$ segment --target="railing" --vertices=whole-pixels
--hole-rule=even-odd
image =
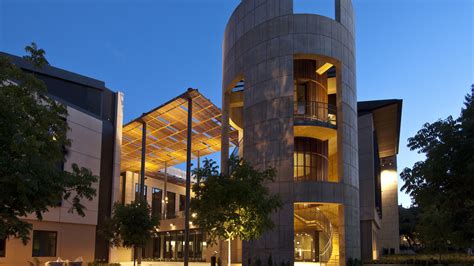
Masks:
[[[299,214],[295,213],[295,217],[306,224],[306,226],[312,225],[318,227],[326,238],[326,241],[324,245],[319,251],[318,257],[320,262],[328,262],[331,256],[333,248],[332,241],[334,230],[331,222],[327,216],[321,211],[317,208],[313,208],[306,210]]]
[[[337,119],[337,107],[334,105],[322,102],[312,101],[295,101],[294,104],[294,115],[295,119],[305,120],[310,121],[315,121],[325,123],[336,126]]]
[[[184,218],[185,214],[184,216],[184,211],[178,211],[170,213],[163,214],[165,213],[161,214],[161,219],[163,220],[179,218]]]

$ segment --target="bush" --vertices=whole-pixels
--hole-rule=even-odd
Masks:
[[[86,264],[88,265],[86,266],[120,266],[120,263],[112,263],[96,262],[90,262]]]
[[[465,254],[455,253],[451,253],[447,254],[426,254],[404,255],[399,254],[395,255],[390,255],[384,256],[378,260],[368,261],[364,264],[408,264],[421,265],[444,264],[451,264],[470,265],[474,265],[474,257],[472,256],[470,257]]]

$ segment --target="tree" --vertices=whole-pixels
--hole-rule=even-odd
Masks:
[[[106,221],[105,226],[101,231],[105,238],[110,240],[111,244],[114,246],[120,246],[128,248],[133,248],[134,251],[138,248],[143,248],[149,239],[155,237],[159,224],[158,217],[151,215],[151,209],[145,201],[134,201],[128,204],[124,204],[117,202],[114,204],[112,217]],[[138,253],[138,265],[141,265],[141,253]],[[136,251],[134,253],[134,258],[136,258]]]
[[[470,95],[468,94],[459,118],[455,119],[451,116],[446,119],[437,121],[431,124],[426,123],[420,131],[413,137],[408,139],[408,147],[412,150],[416,150],[426,156],[426,160],[416,162],[412,168],[405,168],[401,174],[404,184],[402,189],[409,193],[415,205],[419,208],[420,214],[419,230],[421,239],[428,248],[440,251],[447,248],[464,249],[471,245],[474,238],[474,143],[474,84]]]
[[[247,162],[243,160],[230,160],[233,170],[231,175],[219,174],[215,162],[211,160],[205,160],[202,168],[193,171],[198,181],[193,186],[194,196],[191,201],[190,207],[193,214],[192,223],[207,232],[208,243],[214,244],[219,240],[228,240],[228,265],[230,265],[230,249],[231,241],[237,238],[244,240],[250,240],[260,238],[265,231],[272,229],[274,225],[270,217],[271,213],[279,209],[282,205],[279,195],[271,195],[264,183],[273,182],[276,172],[271,168],[261,171],[256,170]]]
[[[92,200],[97,191],[92,187],[93,183],[98,181],[98,177],[93,175],[90,170],[80,167],[76,164],[72,164],[72,172],[63,171],[58,165],[66,161],[67,151],[71,144],[71,140],[66,136],[69,129],[66,118],[68,114],[65,106],[48,97],[45,84],[30,73],[26,73],[11,63],[7,58],[0,56],[0,208],[0,239],[11,237],[21,238],[25,245],[29,239],[29,234],[31,230],[31,224],[22,219],[33,212],[40,221],[49,208],[58,206],[58,201],[62,199],[71,202],[70,212],[76,211],[79,215],[84,216],[84,207],[81,203],[82,199]],[[24,49],[30,54],[24,58],[29,61],[38,69],[49,62],[44,58],[45,51],[37,48],[33,43]]]
[[[400,236],[404,237],[408,244],[408,248],[413,250],[417,248],[419,244],[417,228],[418,220],[418,208],[416,207],[405,208],[401,205],[399,205],[399,226],[400,224],[399,230]]]

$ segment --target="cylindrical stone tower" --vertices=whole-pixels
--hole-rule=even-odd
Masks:
[[[240,146],[238,154],[258,168],[276,167],[277,173],[276,182],[267,185],[272,193],[279,193],[284,203],[283,208],[272,216],[276,227],[258,240],[242,243],[242,264],[259,259],[266,264],[269,256],[279,265],[283,262],[320,262],[329,265],[345,265],[348,258],[360,258],[359,184],[358,178],[357,116],[355,62],[355,38],[352,0],[335,0],[335,19],[315,14],[293,14],[293,0],[242,0],[232,15],[227,25],[223,45],[223,112],[222,169],[227,169],[228,150],[229,146],[228,131],[230,126],[239,130]]]

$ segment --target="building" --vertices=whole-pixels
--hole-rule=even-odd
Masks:
[[[104,82],[83,76],[50,66],[39,69],[35,68],[22,58],[0,52],[0,56],[6,56],[16,65],[27,72],[34,73],[36,77],[44,81],[47,86],[49,96],[67,106],[68,114],[67,120],[70,128],[68,136],[72,141],[64,167],[66,171],[70,170],[72,163],[76,163],[80,166],[88,168],[96,175],[100,176],[100,181],[95,186],[98,196],[91,201],[84,200],[85,209],[85,218],[73,213],[69,213],[70,203],[62,201],[60,207],[51,209],[43,215],[43,221],[37,221],[34,214],[24,218],[34,226],[29,242],[25,247],[19,239],[9,239],[2,245],[4,249],[0,254],[0,264],[11,265],[27,265],[27,261],[32,261],[36,258],[42,261],[54,260],[58,257],[71,260],[81,257],[86,261],[93,261],[95,257],[103,252],[108,252],[107,244],[96,235],[96,228],[101,224],[103,217],[108,216],[111,209],[111,198],[114,176],[120,174],[119,162],[116,154],[122,119],[122,94],[108,89]]]
[[[262,239],[243,243],[242,262],[259,257],[264,261],[271,255],[274,262],[316,262],[343,266],[348,258],[360,258],[360,237],[359,176],[357,132],[357,108],[354,17],[351,0],[336,0],[334,7],[335,19],[315,14],[295,14],[293,0],[267,1],[243,0],[235,10],[228,22],[225,32],[223,52],[223,118],[223,134],[222,146],[227,146],[226,130],[230,124],[237,128],[242,139],[242,157],[258,167],[274,166],[277,171],[276,183],[269,185],[270,191],[281,195],[285,206],[273,217],[275,229],[265,235]],[[222,152],[223,168],[228,155]],[[244,87],[235,88],[239,81]]]
[[[143,257],[159,261],[181,261],[184,257],[184,235],[185,221],[183,212],[185,205],[184,173],[172,167],[184,163],[187,158],[187,128],[192,123],[191,158],[198,168],[201,157],[221,151],[221,169],[228,170],[227,161],[231,150],[258,168],[275,167],[277,171],[276,183],[268,184],[270,192],[280,194],[284,207],[272,216],[276,228],[259,239],[247,242],[236,240],[232,244],[232,262],[247,265],[249,260],[259,259],[265,263],[270,255],[274,263],[329,265],[345,265],[348,259],[375,259],[386,253],[397,253],[399,245],[396,158],[398,151],[402,100],[386,100],[357,102],[355,48],[354,13],[351,0],[334,0],[334,19],[322,15],[294,13],[294,0],[241,0],[226,26],[223,51],[222,111],[197,90],[191,89],[122,126],[122,94],[109,91],[104,83],[49,66],[36,74],[49,85],[51,96],[68,105],[72,127],[73,151],[69,162],[82,162],[101,178],[98,198],[91,202],[85,219],[65,213],[64,208],[52,209],[41,223],[33,220],[35,230],[56,231],[55,256],[70,259],[81,255],[86,261],[95,260],[131,263],[134,250],[110,247],[95,231],[105,217],[110,216],[113,202],[129,203],[140,196],[141,179],[144,178],[144,193],[154,215],[161,217],[159,236],[151,240],[142,251]],[[206,246],[205,233],[190,224],[190,260],[196,262],[208,262],[215,253],[226,263],[227,257],[227,242],[214,246]],[[20,240],[9,240],[6,246],[6,258],[0,258],[0,262],[11,261],[9,250],[17,249],[31,259],[32,246],[21,246]],[[11,56],[15,63],[27,71],[34,71],[19,58]],[[191,117],[189,104],[191,100],[193,104]],[[85,240],[77,247],[78,240]]]
[[[402,100],[381,100],[375,101],[358,102],[358,132],[359,154],[360,211],[361,229],[361,244],[362,260],[378,259],[381,255],[399,253],[399,247],[398,187],[397,182],[397,158],[401,120]]]
[[[164,261],[182,261],[184,257],[184,238],[185,220],[184,216],[185,202],[185,173],[172,167],[185,162],[187,158],[188,126],[192,122],[191,155],[195,167],[199,167],[200,158],[221,150],[221,110],[197,90],[189,88],[187,91],[133,120],[123,126],[121,152],[121,173],[116,182],[119,186],[112,201],[128,203],[140,197],[141,173],[144,172],[144,191],[145,197],[152,209],[152,214],[161,218],[158,237],[151,240],[142,251],[143,258]],[[206,243],[205,233],[190,224],[190,260],[197,262],[209,262],[212,255],[220,250],[218,246],[208,247]],[[111,248],[110,261],[115,262],[130,262],[133,258],[133,250],[124,248]],[[237,132],[233,130],[229,133],[232,143],[236,144]],[[188,120],[189,100],[192,100],[192,120]],[[142,147],[146,147],[144,157],[142,157]]]
[[[228,147],[227,131],[231,126],[239,132],[239,155],[259,168],[275,167],[277,171],[276,183],[267,185],[271,192],[280,194],[285,205],[273,217],[276,229],[265,234],[261,239],[242,243],[242,264],[259,257],[263,262],[271,255],[274,262],[317,263],[328,265],[344,265],[348,259],[376,259],[384,250],[393,253],[398,252],[398,225],[396,160],[400,120],[401,101],[378,101],[357,103],[355,48],[354,12],[351,0],[334,0],[334,19],[317,14],[295,13],[297,0],[264,1],[242,0],[227,23],[223,45],[222,117],[223,123],[221,169],[227,169]],[[363,155],[363,162],[358,160]]]

